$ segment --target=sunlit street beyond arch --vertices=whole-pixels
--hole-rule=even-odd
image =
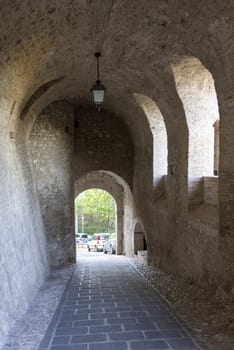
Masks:
[[[115,200],[108,192],[98,188],[92,188],[80,193],[75,200],[75,223],[76,245],[76,255],[78,255],[81,250],[88,249],[88,251],[93,250],[102,252],[104,249],[104,244],[108,239],[110,237],[116,237],[116,212],[117,212]]]

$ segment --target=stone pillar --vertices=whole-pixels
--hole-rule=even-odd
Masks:
[[[117,250],[116,254],[121,255],[119,254],[123,254],[123,221],[123,208],[117,210],[117,243]]]
[[[233,95],[229,89],[227,93],[219,95],[220,115],[221,113],[220,126],[220,149],[219,172],[219,185],[220,229],[220,251],[222,255],[224,267],[224,273],[222,273],[222,278],[226,283],[230,282],[230,287],[233,283],[234,273],[233,265],[234,247],[234,163],[233,159],[234,141],[234,121],[233,117],[234,103]]]

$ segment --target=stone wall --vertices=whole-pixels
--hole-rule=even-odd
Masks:
[[[51,266],[60,266],[69,262],[75,261],[75,252],[74,217],[72,157],[73,155],[73,126],[74,120],[73,107],[67,103],[63,102],[57,102],[46,108],[37,119],[30,134],[29,147],[31,152],[33,167],[33,175],[39,195],[40,203],[47,240],[48,257]]]
[[[23,144],[16,144],[16,139],[0,138],[0,183],[5,185],[1,187],[0,198],[0,223],[1,227],[0,242],[0,293],[1,297],[0,318],[0,348],[9,329],[17,318],[23,314],[32,301],[49,271],[46,250],[46,244],[38,200],[30,173],[31,173],[30,164],[27,160],[27,151]]]
[[[209,208],[201,206],[197,216],[198,217],[190,216],[187,223],[182,220],[178,222],[178,228],[180,233],[174,243],[173,258],[174,262],[176,262],[174,272],[179,269],[181,274],[186,277],[193,280],[202,285],[209,286],[207,285],[213,286],[213,293],[215,293],[215,287],[217,287],[222,279],[223,271],[223,264],[221,255],[219,249],[219,237],[217,221],[217,211],[212,213]],[[212,218],[214,215],[214,222],[212,222]]]
[[[218,177],[204,177],[204,202],[211,205],[218,207],[219,205],[219,191],[218,186],[219,182]]]
[[[93,108],[89,109],[80,109],[76,111],[76,123],[74,139],[75,146],[74,151],[74,173],[77,178],[90,171],[97,170],[109,170],[120,176],[132,187],[133,165],[133,145],[127,127],[120,118],[115,115],[104,110],[100,112]]]

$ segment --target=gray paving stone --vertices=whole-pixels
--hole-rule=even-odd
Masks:
[[[73,336],[71,340],[71,344],[80,343],[85,343],[100,342],[98,341],[103,342],[107,340],[107,336],[104,334],[92,334],[94,335],[89,335]]]
[[[74,328],[69,327],[65,328],[57,328],[55,334],[56,335],[76,335],[87,334],[88,332],[88,327],[76,327]]]
[[[187,338],[183,339],[174,339],[168,340],[169,345],[173,348],[171,349],[182,350],[192,350],[196,349],[196,347],[192,340]]]
[[[162,325],[168,323],[168,321],[167,317],[163,317],[161,316],[155,317],[149,316],[147,317],[138,317],[136,318],[137,322],[142,323],[149,322],[154,323],[161,322]],[[172,319],[170,322],[174,322]]]
[[[127,324],[129,323],[124,324],[124,329],[125,331],[140,330],[144,331],[145,330],[149,330],[154,329],[155,331],[156,327],[155,324],[150,322],[147,322],[143,323],[139,323]]]
[[[96,326],[90,327],[90,333],[106,333],[121,332],[122,330],[121,326],[119,325],[106,325],[104,326]]]
[[[81,306],[79,305],[84,306],[88,306],[90,303],[90,301],[88,300],[83,301],[85,300],[81,301],[83,300],[79,300],[77,304],[77,306]],[[96,302],[95,305],[97,304]]]
[[[77,266],[76,272],[67,288],[67,292],[63,297],[45,338],[41,345],[41,350],[145,350],[161,349],[190,350],[205,350],[200,346],[195,347],[189,333],[168,306],[137,272],[132,269],[125,259],[121,257],[114,259],[110,256],[99,256],[92,260],[90,255],[84,258]]]
[[[144,336],[142,332],[138,331],[133,331],[129,332],[113,333],[109,334],[110,341],[111,340],[123,340],[128,341],[136,339],[144,339]]]
[[[76,313],[76,309],[72,309],[74,310],[66,311],[62,311],[61,316],[62,317],[70,316],[71,314],[71,316],[75,314]],[[87,312],[86,310],[85,313]]]
[[[107,324],[121,324],[125,325],[126,323],[126,325],[131,324],[135,324],[137,323],[137,319],[132,317],[133,318],[129,318],[125,317],[127,318],[111,318],[106,320]]]
[[[79,309],[78,307],[74,310],[76,310],[76,314],[79,315],[84,314],[82,315],[87,314],[88,316],[88,314],[92,313],[96,314],[94,313],[99,313],[99,314],[104,312],[104,308],[102,307],[97,308],[93,308],[89,307],[85,309]]]
[[[103,313],[104,311],[104,304],[103,307],[98,307],[100,308],[94,307],[91,305],[89,305],[89,307],[87,311],[90,313],[90,312],[95,313]],[[77,313],[80,313],[80,309],[78,307],[77,309]]]
[[[139,306],[134,305],[134,307],[131,303],[130,305],[130,311],[144,311],[148,312],[149,311],[143,308],[144,307],[137,305]]]
[[[78,321],[80,320],[74,322],[74,327],[85,326],[103,325],[104,323],[104,319],[97,319],[93,320],[82,320]]]
[[[99,303],[90,302],[86,305],[89,306],[90,309],[95,308],[111,307],[115,307],[115,303],[114,302],[108,303],[109,302],[103,303],[105,302]],[[78,308],[80,306],[79,302],[78,304]]]
[[[67,321],[82,320],[87,320],[89,315],[88,313],[83,314],[82,312],[81,314],[65,315],[61,315],[61,316],[60,320],[63,321]]]
[[[131,342],[131,350],[155,350],[166,349],[170,349],[168,345],[165,341],[159,340],[148,340],[143,341],[137,341]]]
[[[167,330],[172,329],[178,329],[182,328],[180,324],[176,322],[166,322],[156,321],[157,326],[159,329],[163,329]]]
[[[111,308],[109,307],[104,307],[104,311],[107,313],[112,312],[127,312],[132,311],[132,310],[130,306],[128,307],[117,307],[115,306]]]
[[[128,347],[127,343],[121,342],[109,342],[107,343],[98,343],[90,344],[89,350],[127,350],[128,348]]]
[[[91,313],[90,316],[91,319],[110,318],[117,318],[118,316],[117,312],[113,312],[109,313]]]
[[[168,338],[166,339],[175,338],[181,338],[181,333],[176,330],[164,330],[162,331],[148,331],[144,332],[145,335],[147,339]]]
[[[70,340],[70,337],[68,336],[55,336],[54,338],[53,336],[52,344],[55,345],[61,345],[68,344]]]
[[[81,344],[79,345],[60,345],[52,346],[48,349],[51,350],[86,350],[88,349],[88,345],[86,344]]]
[[[121,312],[119,313],[120,317],[142,317],[147,316],[147,312],[143,311],[133,311],[129,312]]]

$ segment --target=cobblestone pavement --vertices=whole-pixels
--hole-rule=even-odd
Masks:
[[[126,258],[118,256],[106,255],[99,253],[81,253],[76,269],[64,292],[63,296],[47,331],[38,349],[39,350],[140,350],[166,349],[189,350],[208,349],[204,344],[198,343],[190,336],[186,327],[175,315],[157,293],[137,271],[129,264]]]

